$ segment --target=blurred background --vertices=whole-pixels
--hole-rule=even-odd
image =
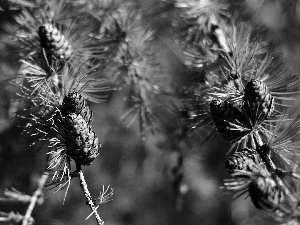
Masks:
[[[130,90],[125,87],[120,91],[112,91],[107,101],[100,104],[90,104],[94,114],[93,129],[100,139],[101,147],[100,155],[91,166],[84,167],[85,178],[92,196],[96,197],[102,189],[102,185],[111,186],[114,190],[113,200],[99,207],[99,214],[104,221],[106,225],[158,225],[179,224],[192,225],[196,224],[209,225],[227,225],[276,224],[265,213],[255,209],[250,200],[247,196],[234,200],[220,188],[223,184],[223,179],[229,178],[224,166],[229,144],[217,135],[212,141],[202,144],[203,134],[199,132],[192,135],[190,143],[185,143],[183,167],[183,196],[178,196],[174,188],[172,169],[176,164],[178,159],[178,153],[172,144],[172,140],[177,143],[176,135],[166,146],[164,142],[166,136],[159,133],[150,134],[145,141],[141,139],[139,120],[135,121],[132,126],[128,127],[119,119],[126,111],[127,106],[124,98]],[[27,194],[32,194],[36,187],[36,183],[45,167],[46,155],[43,151],[37,152],[27,148],[27,140],[21,133],[20,125],[23,121],[14,120],[14,109],[15,87],[2,81],[0,91],[0,192],[12,187]],[[300,9],[298,1],[286,1],[291,4],[281,4],[282,1],[260,0],[246,0],[245,4],[252,21],[262,23],[266,26],[266,35],[270,40],[276,38],[276,44],[273,50],[282,52],[285,60],[295,73],[299,73],[300,69],[299,57],[300,53]],[[149,0],[140,0],[140,6],[148,11],[147,20],[155,26],[159,39],[155,41],[157,56],[164,67],[163,70],[170,86],[175,89],[180,87],[181,83],[190,72],[188,68],[182,63],[185,57],[180,46],[175,43],[170,31],[172,10],[167,1]],[[44,203],[35,207],[33,214],[36,224],[51,225],[76,224],[96,224],[92,215],[86,222],[85,218],[91,213],[89,207],[85,205],[85,198],[79,186],[79,180],[73,179],[64,203],[65,190],[53,193],[53,190],[44,191]],[[20,65],[16,53],[8,46],[0,41],[0,76],[3,81],[14,76]],[[5,35],[3,27],[7,28],[13,17],[18,11],[6,11],[8,1],[0,0],[0,27],[1,37]],[[6,212],[14,211],[23,214],[26,210],[26,205],[10,202],[0,202],[0,210]],[[157,109],[167,101],[163,98],[158,100],[160,104]],[[164,118],[166,122],[171,123],[173,118]]]

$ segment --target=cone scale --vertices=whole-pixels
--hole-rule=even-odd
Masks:
[[[91,110],[87,104],[86,100],[83,98],[81,94],[74,92],[72,92],[65,96],[60,110],[63,116],[67,116],[67,115],[72,113],[79,114],[81,115],[88,125],[89,125],[92,123],[93,119],[92,111]]]

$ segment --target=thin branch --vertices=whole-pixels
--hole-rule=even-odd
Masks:
[[[18,224],[22,221],[24,217],[20,214],[17,212],[18,213],[11,212],[7,213],[3,212],[0,211],[0,224]],[[33,217],[32,219],[31,217],[32,222],[34,221]]]
[[[87,204],[91,209],[94,213],[97,223],[97,225],[103,225],[104,223],[104,222],[100,217],[97,211],[96,207],[89,191],[87,185],[86,181],[85,181],[83,173],[80,167],[80,166],[77,165],[77,171],[76,171],[78,176],[80,180],[80,185],[83,191],[87,201]]]
[[[43,173],[38,182],[38,184],[37,188],[31,197],[30,203],[25,214],[23,218],[22,225],[27,225],[29,223],[31,216],[33,210],[36,204],[39,199],[39,198],[42,194],[42,190],[48,178],[49,174],[46,172],[44,173]]]

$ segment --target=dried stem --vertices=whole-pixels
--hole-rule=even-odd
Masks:
[[[177,162],[177,163],[176,167],[173,168],[174,178],[173,183],[176,194],[176,200],[175,198],[176,204],[176,208],[178,211],[182,210],[182,205],[183,197],[180,188],[182,187],[180,187],[182,183],[183,173],[183,157],[182,150],[181,148],[179,153],[178,151]]]
[[[32,212],[39,198],[42,194],[42,190],[48,178],[49,174],[50,173],[47,172],[43,173],[38,181],[37,189],[35,191],[31,197],[30,202],[30,203],[25,214],[23,218],[22,225],[27,225],[31,217]]]
[[[83,171],[82,173],[81,166],[79,165],[77,165],[77,169],[76,172],[80,180],[80,185],[83,191],[87,201],[87,205],[90,207],[94,214],[97,222],[97,225],[103,225],[104,223],[104,222],[100,217],[98,213],[95,205],[90,193],[88,189],[87,184],[84,178]]]
[[[140,76],[136,70],[134,70],[133,76],[132,80],[133,80],[134,85],[136,85],[139,89],[138,97],[140,102],[138,103],[142,106],[140,107],[145,107],[146,112],[144,113],[141,108],[139,114],[141,136],[142,140],[145,140],[145,135],[147,115],[145,114],[149,113],[148,105],[147,100],[146,91],[143,85],[143,80],[145,83],[145,79],[144,79]]]

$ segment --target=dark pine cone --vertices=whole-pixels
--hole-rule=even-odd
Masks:
[[[86,122],[90,126],[93,120],[93,116],[92,111],[87,104],[86,100],[83,98],[81,94],[75,92],[71,92],[73,93],[70,93],[64,97],[63,102],[61,106],[61,112],[64,117],[68,115],[69,114],[74,113],[78,115],[80,114]]]
[[[67,154],[77,163],[81,165],[90,165],[95,158],[99,155],[99,148],[98,139],[95,134],[87,123],[80,114],[71,113],[65,117],[63,127],[64,133],[64,137],[67,150]]]
[[[39,34],[41,46],[45,49],[48,58],[68,59],[70,58],[73,52],[72,47],[63,34],[53,25],[49,23],[46,23],[39,27]]]
[[[245,96],[244,94],[245,107],[247,110],[251,110],[251,115],[254,114],[266,118],[270,117],[274,110],[274,98],[273,98],[268,90],[267,86],[262,82],[258,80],[254,79],[253,79],[247,83],[245,87]]]
[[[243,117],[242,113],[229,102],[228,101],[224,101],[217,99],[219,100],[213,100],[210,104],[210,108],[211,114],[216,126],[218,131],[227,141],[234,142],[239,140],[246,135],[250,131],[247,126],[244,118]]]
[[[270,210],[274,210],[278,209],[278,206],[284,202],[285,198],[284,194],[280,189],[280,188],[274,179],[270,177],[258,177],[258,178],[252,181],[249,186],[249,194],[252,201],[255,207],[259,209]]]
[[[251,149],[245,148],[237,151],[230,156],[228,157],[226,162],[225,167],[230,174],[240,171],[244,171],[252,173],[256,173],[260,171],[263,167],[264,168],[266,169],[264,164],[257,152]]]

